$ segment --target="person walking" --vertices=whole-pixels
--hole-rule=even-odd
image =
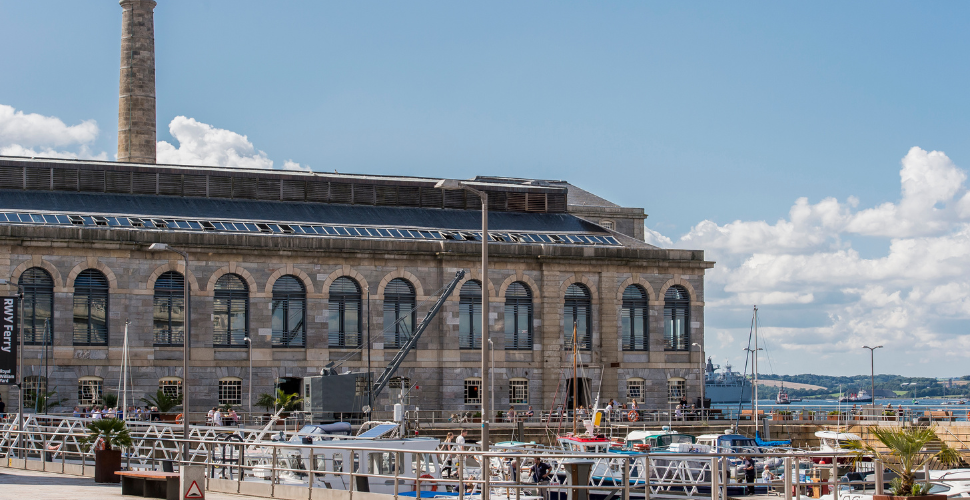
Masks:
[[[745,482],[747,483],[746,490],[746,495],[752,495],[755,493],[754,480],[755,482],[756,469],[753,457],[749,455],[744,458],[743,465],[743,469],[745,476]]]

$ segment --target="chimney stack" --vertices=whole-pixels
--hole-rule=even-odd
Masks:
[[[120,4],[123,9],[122,28],[118,139],[118,161],[151,164],[156,164],[156,125],[155,70],[153,13],[156,2],[152,0],[120,0]]]

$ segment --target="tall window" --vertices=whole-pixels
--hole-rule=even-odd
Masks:
[[[78,404],[88,406],[93,405],[102,404],[103,384],[103,379],[99,377],[83,377],[79,379],[78,386]]]
[[[43,376],[28,376],[23,378],[24,394],[24,408],[33,408],[43,410],[43,408],[37,408],[38,403],[43,404],[47,391],[47,378]]]
[[[242,379],[234,377],[227,377],[219,380],[218,385],[218,398],[220,406],[240,406],[242,399]]]
[[[514,282],[508,287],[505,297],[505,346],[507,350],[531,350],[533,346],[533,314],[532,295],[530,290],[523,282]]]
[[[153,333],[155,345],[182,345],[184,337],[184,279],[182,274],[174,271],[168,271],[159,276],[155,283],[154,290],[153,315]]]
[[[167,396],[174,399],[179,400],[181,399],[182,391],[182,379],[178,377],[165,377],[159,380],[159,389]]]
[[[476,377],[464,380],[464,400],[465,404],[481,404],[481,379]]]
[[[361,344],[361,290],[359,286],[353,279],[346,277],[338,277],[331,285],[329,292],[329,347],[355,347]]]
[[[624,291],[622,300],[621,323],[623,349],[630,351],[649,350],[648,331],[647,296],[645,290],[638,285],[630,285]]]
[[[482,291],[481,282],[470,280],[462,285],[459,295],[459,349],[480,349],[482,338],[481,322],[482,306]]]
[[[415,328],[415,318],[413,312],[416,302],[415,292],[412,284],[402,278],[397,278],[390,281],[385,288],[383,308],[384,316],[384,327],[385,347],[399,347],[405,344],[410,337]]]
[[[575,283],[567,288],[565,296],[564,311],[564,345],[566,350],[573,350],[574,323],[577,348],[581,350],[591,350],[591,320],[590,316],[591,306],[591,296],[589,291],[583,284]]]
[[[294,276],[287,275],[279,278],[275,283],[273,287],[272,318],[272,342],[274,347],[304,347],[306,334],[306,293],[303,283]]]
[[[74,281],[73,319],[73,345],[106,345],[108,341],[108,327],[107,323],[109,302],[108,297],[109,286],[107,278],[100,271],[93,269],[88,269],[81,272]]]
[[[673,403],[678,403],[686,397],[686,381],[682,378],[676,377],[668,380],[668,402]]]
[[[643,378],[634,377],[627,380],[627,399],[636,401],[641,404],[645,401],[644,396],[644,390],[645,382]]]
[[[225,274],[218,279],[214,288],[213,311],[213,344],[218,347],[246,347],[245,339],[248,335],[248,317],[249,295],[248,287],[244,280],[237,274]]]
[[[680,286],[672,286],[665,291],[664,322],[665,327],[664,338],[665,350],[687,351],[689,344],[689,296],[684,288]]]
[[[41,268],[35,267],[26,270],[20,277],[18,282],[23,288],[24,295],[23,300],[23,343],[28,344],[36,344],[51,345],[52,339],[51,330],[53,326],[52,316],[53,306],[53,280],[48,272]]]
[[[509,398],[510,404],[528,404],[529,393],[528,380],[524,378],[515,378],[510,379],[509,394]]]

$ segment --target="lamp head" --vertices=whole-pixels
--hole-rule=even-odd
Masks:
[[[170,250],[170,248],[168,244],[164,243],[153,243],[149,246],[148,250],[151,251],[166,251]]]
[[[442,179],[435,184],[435,188],[447,190],[458,190],[463,189],[462,182],[455,179]]]
[[[10,283],[11,282],[7,279],[0,278],[0,285],[6,285]]]

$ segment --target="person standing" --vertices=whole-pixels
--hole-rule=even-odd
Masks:
[[[753,457],[749,455],[744,458],[743,465],[743,469],[745,476],[745,482],[747,483],[746,494],[753,495],[755,491],[754,485],[756,470]]]
[[[213,425],[219,427],[223,426],[223,418],[221,410],[217,406],[213,412],[212,421],[213,419]]]

